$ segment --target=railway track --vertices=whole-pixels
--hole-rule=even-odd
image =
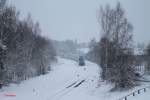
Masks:
[[[58,100],[66,95],[72,91],[76,88],[80,86],[82,84],[88,79],[86,77],[85,79],[79,80],[76,81],[62,89],[57,92],[51,96],[46,99],[47,100]]]

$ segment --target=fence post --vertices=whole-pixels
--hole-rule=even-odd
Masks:
[[[125,100],[127,100],[127,97],[125,97]]]
[[[146,92],[146,88],[144,88],[144,92]]]
[[[135,96],[135,93],[133,91],[133,96]]]
[[[138,94],[140,94],[140,90],[138,90]]]

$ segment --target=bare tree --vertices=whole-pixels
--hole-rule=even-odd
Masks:
[[[106,8],[101,7],[99,12],[98,19],[101,26],[101,31],[103,35],[100,42],[101,61],[102,73],[103,79],[109,80],[110,81],[115,84],[115,89],[118,89],[123,88],[121,89],[129,88],[135,85],[134,77],[135,79],[134,72],[133,58],[132,37],[132,32],[133,28],[131,24],[128,21],[125,15],[124,9],[122,8],[120,3],[118,3],[116,7],[114,9],[107,5]]]

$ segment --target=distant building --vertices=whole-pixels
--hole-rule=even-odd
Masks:
[[[135,70],[140,73],[143,74],[145,73],[146,63],[148,59],[148,57],[145,53],[145,50],[140,48],[135,48],[134,50],[135,64],[136,67]]]

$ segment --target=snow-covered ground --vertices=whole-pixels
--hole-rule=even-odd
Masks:
[[[0,91],[0,100],[53,100],[60,99],[60,98],[63,94],[67,94],[65,92],[69,91],[71,94],[74,90],[75,93],[77,88],[73,88],[73,86],[69,88],[65,88],[68,86],[74,83],[75,83],[74,86],[78,84],[83,80],[85,80],[86,81],[82,84],[81,83],[81,87],[86,86],[88,89],[88,86],[83,84],[87,83],[91,79],[98,77],[98,69],[97,65],[87,62],[87,66],[81,67],[82,66],[78,66],[77,62],[75,62],[70,60],[60,59],[59,57],[58,64],[54,66],[53,65],[53,69],[49,74],[45,75],[42,75],[38,77],[30,79],[30,80],[23,81],[20,85],[15,85],[13,84],[9,86],[11,87],[6,87],[1,90]],[[14,97],[10,97],[4,95],[9,93],[14,93],[17,95]],[[92,87],[96,87],[96,83],[95,86],[93,84]],[[77,94],[81,95],[80,93]],[[91,85],[90,83],[89,85]],[[65,95],[64,97],[66,97]]]
[[[100,80],[98,80],[100,70],[98,66],[95,64],[87,61],[85,66],[78,66],[78,63],[74,61],[59,58],[57,64],[53,66],[52,70],[49,74],[45,75],[41,75],[41,76],[24,81],[19,85],[15,85],[13,84],[0,90],[0,100],[118,100],[119,98],[124,96],[128,94],[137,89],[138,88],[132,89],[132,90],[120,93],[121,92],[112,92],[114,93],[109,92],[111,86]],[[4,95],[10,93],[16,94],[16,96],[10,97]],[[147,100],[149,99],[145,99],[143,100]],[[139,88],[143,87],[141,86],[142,87],[137,87]],[[142,100],[144,99],[139,99]]]

